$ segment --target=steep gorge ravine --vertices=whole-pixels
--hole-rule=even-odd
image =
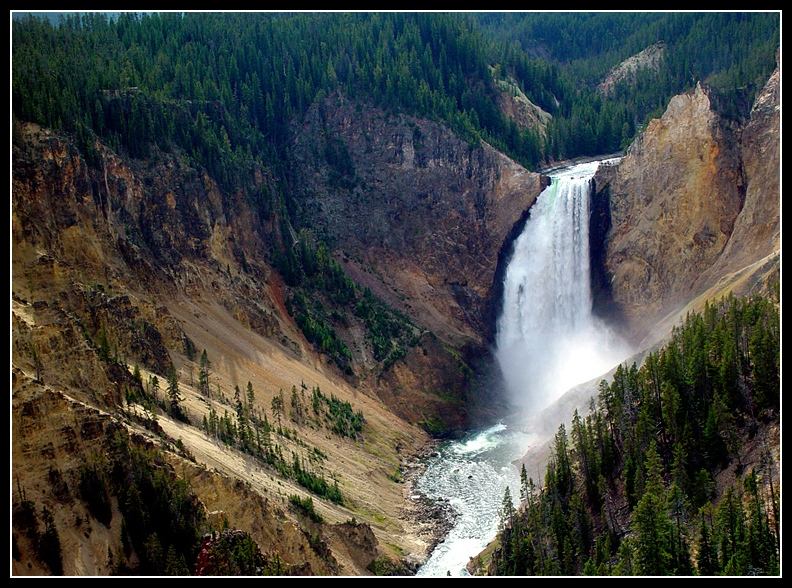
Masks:
[[[468,425],[464,412],[472,384],[467,363],[487,354],[499,255],[546,182],[485,145],[472,149],[439,124],[406,116],[394,117],[336,94],[310,112],[295,136],[295,184],[302,185],[307,222],[322,227],[339,244],[338,259],[350,275],[425,329],[420,340],[403,359],[381,372],[362,352],[358,381],[349,381],[312,349],[284,308],[286,288],[263,254],[278,228],[255,229],[258,220],[245,195],[223,193],[207,174],[190,166],[178,153],[130,161],[99,144],[99,162],[88,163],[69,138],[29,124],[22,125],[13,152],[13,448],[15,484],[31,499],[52,509],[65,551],[79,554],[63,562],[65,574],[104,574],[112,569],[107,556],[123,543],[119,513],[108,527],[95,519],[74,490],[81,461],[91,457],[91,444],[120,423],[138,443],[165,445],[171,469],[188,479],[210,516],[251,533],[261,547],[304,573],[370,573],[374,560],[421,560],[431,539],[401,510],[410,506],[399,479],[399,465],[412,461],[429,437],[415,424],[445,417],[441,429],[461,431]],[[735,128],[726,133],[702,88],[673,101],[660,123],[652,123],[618,167],[596,176],[594,203],[610,201],[601,275],[612,277],[594,301],[601,313],[622,319],[635,339],[643,338],[656,323],[702,295],[759,288],[778,265],[777,229],[760,220],[778,215],[772,176],[777,159],[778,71],[760,96],[735,148]],[[178,370],[188,416],[197,423],[212,405],[222,412],[224,403],[203,398],[192,383],[199,361],[188,357],[189,344],[212,359],[212,381],[230,398],[234,386],[254,382],[258,407],[268,409],[277,389],[317,385],[364,412],[367,422],[362,439],[352,440],[306,426],[298,430],[310,444],[331,457],[328,463],[350,500],[346,507],[314,501],[326,522],[315,527],[288,504],[288,494],[309,495],[292,481],[278,479],[249,458],[162,414],[159,433],[120,413],[134,362],[164,383],[171,364]],[[322,133],[343,138],[355,171],[340,191],[327,186],[328,166],[309,146]],[[715,208],[696,212],[695,235],[685,235],[688,204],[681,218],[673,215],[675,199],[686,194],[674,178],[682,175],[718,195]],[[680,265],[667,241],[694,242],[696,257]],[[126,371],[103,355],[98,341],[103,331],[116,355],[130,360]],[[744,178],[743,196],[717,188],[722,180]],[[14,574],[43,573],[40,563],[14,561]],[[662,187],[668,199],[632,200],[652,186]],[[696,152],[676,153],[674,132],[682,133]],[[375,219],[353,222],[352,208],[368,205]],[[257,516],[238,506],[240,495],[257,502]],[[693,289],[678,287],[691,272],[702,276]],[[330,556],[316,544],[314,531],[329,545]],[[639,317],[636,308],[645,303],[654,311]],[[653,248],[645,254],[647,222]],[[349,341],[363,340],[352,324]],[[756,234],[755,226],[767,227],[767,238]],[[702,168],[700,154],[714,154]],[[135,405],[128,414],[144,414]]]
[[[433,218],[423,229],[424,238],[403,259],[405,273],[390,274],[382,256],[362,257],[372,242],[348,242],[334,254],[355,281],[404,312],[421,330],[402,358],[386,366],[372,357],[364,326],[353,315],[338,329],[353,352],[353,376],[346,375],[311,346],[285,307],[292,290],[272,267],[265,252],[282,235],[276,220],[263,218],[246,192],[227,193],[179,152],[155,152],[147,160],[128,158],[98,141],[90,160],[69,136],[30,123],[15,123],[12,207],[13,275],[13,451],[15,499],[51,511],[62,547],[64,574],[106,574],[139,561],[140,553],[125,551],[124,510],[114,505],[110,522],[98,520],[80,488],[84,464],[103,459],[101,449],[121,436],[133,445],[163,449],[170,475],[188,480],[214,529],[226,524],[250,533],[267,557],[279,556],[287,573],[366,574],[386,569],[406,571],[424,556],[434,534],[405,495],[402,473],[428,441],[424,428],[436,433],[465,429],[472,377],[468,362],[488,361],[482,333],[495,263],[514,221],[538,194],[542,180],[484,144],[474,149],[440,125],[411,117],[392,120],[373,108],[354,124],[373,126],[391,191],[403,198],[370,203],[394,224],[393,216],[413,214],[415,201],[424,208],[412,221]],[[239,450],[203,432],[201,420],[233,411],[234,388],[249,382],[255,391],[251,409],[281,422],[271,407],[279,389],[284,390],[286,436],[271,433],[286,455],[321,456],[313,467],[339,483],[345,504],[313,499],[323,523],[314,523],[290,503],[289,496],[312,496],[303,487]],[[361,433],[348,438],[333,432],[320,411],[297,421],[289,391],[295,387],[304,407],[314,388],[362,412],[366,420]],[[140,400],[156,375],[162,403],[170,369],[175,368],[189,426]],[[13,563],[15,575],[48,573],[22,531],[13,538],[20,553]],[[315,131],[309,126],[297,136],[295,173],[306,179],[315,162],[300,160],[300,141]],[[203,350],[210,362],[208,391],[199,383]],[[355,217],[327,217],[361,237],[367,234],[348,224]],[[475,195],[469,211],[457,208],[459,192]],[[263,169],[256,178],[261,193],[271,189],[271,179]],[[352,159],[364,157],[363,147],[346,138]],[[391,160],[415,152],[419,161],[392,166]],[[242,495],[255,502],[258,515],[239,505]],[[469,255],[447,264],[459,247],[471,247]],[[350,102],[329,111],[341,116],[357,107]],[[446,256],[433,263],[416,263],[428,254]],[[403,134],[396,143],[376,127]],[[381,250],[399,263],[394,244]],[[359,163],[359,180],[367,181],[368,166]],[[456,228],[471,221],[476,230],[460,233]],[[466,244],[455,244],[450,238],[465,234]],[[452,276],[469,275],[465,283]]]
[[[616,323],[638,352],[627,361],[641,364],[647,353],[658,348],[688,312],[701,312],[706,301],[713,302],[728,294],[742,295],[771,292],[778,287],[780,256],[779,240],[780,200],[779,70],[775,71],[757,97],[748,119],[738,123],[720,115],[709,90],[700,84],[692,91],[673,98],[662,118],[651,121],[645,131],[639,135],[617,166],[602,166],[594,178],[592,278],[596,312]],[[571,389],[554,404],[531,416],[523,427],[546,441],[534,443],[516,464],[521,464],[539,481],[551,450],[550,437],[561,422],[569,427],[574,410],[586,415],[588,400],[597,394],[599,377]],[[745,453],[715,476],[718,495],[732,483],[741,468],[760,468],[754,444],[747,443]],[[497,545],[494,541],[465,570],[474,573],[493,573],[486,563]],[[760,429],[779,464],[780,437],[772,422]],[[613,370],[600,377],[611,379]],[[712,194],[703,200],[701,194]]]

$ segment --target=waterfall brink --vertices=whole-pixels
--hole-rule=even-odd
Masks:
[[[542,409],[574,385],[591,379],[611,368],[626,355],[626,348],[602,321],[593,316],[590,280],[589,223],[592,179],[600,162],[591,162],[569,168],[551,176],[551,184],[539,195],[524,229],[515,242],[513,255],[505,273],[503,308],[497,327],[497,358],[509,393],[515,403],[533,411]]]

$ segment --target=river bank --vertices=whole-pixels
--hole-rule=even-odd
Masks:
[[[438,544],[442,542],[453,526],[456,518],[456,514],[449,501],[430,497],[419,491],[416,487],[419,480],[426,472],[431,458],[439,455],[440,440],[433,439],[409,460],[403,466],[403,477],[404,483],[403,494],[406,501],[410,506],[403,511],[403,518],[413,530],[416,538],[426,546],[421,558],[413,558],[405,562],[414,573],[427,561]]]

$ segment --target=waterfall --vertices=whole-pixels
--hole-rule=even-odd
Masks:
[[[571,387],[605,372],[624,357],[624,349],[604,323],[593,316],[590,281],[589,226],[592,179],[600,162],[591,162],[568,168],[551,176],[551,183],[537,198],[523,231],[514,243],[514,250],[505,275],[502,313],[497,323],[496,354],[510,397],[517,404],[536,411],[545,407]]]
[[[599,163],[593,162],[566,169],[551,176],[553,182],[538,196],[522,234],[514,241],[514,250],[505,274],[503,308],[497,327],[496,355],[511,397],[530,413],[538,412],[573,386],[601,375],[628,355],[628,350],[601,321],[592,315],[589,257],[589,210],[592,178]],[[421,576],[467,575],[466,565],[471,557],[481,552],[497,533],[498,513],[501,507],[505,488],[510,486],[513,497],[518,494],[519,478],[515,464],[528,448],[543,443],[546,433],[541,427],[527,427],[518,411],[507,420],[482,431],[473,432],[464,439],[442,443],[415,487],[418,492],[433,499],[445,499],[457,515],[452,528],[417,574]]]

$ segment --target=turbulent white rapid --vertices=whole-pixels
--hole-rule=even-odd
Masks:
[[[589,224],[592,178],[600,162],[592,162],[574,166],[551,176],[552,182],[539,196],[522,233],[514,243],[514,251],[505,275],[502,313],[497,326],[497,358],[508,390],[514,403],[536,412],[551,403],[572,386],[602,374],[625,356],[625,350],[606,326],[592,314],[592,300],[590,283]]]
[[[437,455],[430,460],[426,471],[415,486],[415,490],[433,499],[448,500],[457,515],[453,527],[445,538],[434,550],[429,559],[418,571],[419,576],[467,575],[466,567],[470,558],[482,551],[497,533],[499,515],[506,486],[510,486],[512,497],[519,497],[519,475],[512,462],[520,457],[533,441],[531,435],[500,423],[483,431],[472,433],[459,441],[444,443]]]
[[[529,220],[514,245],[514,252],[507,268],[504,283],[503,311],[497,326],[497,357],[507,389],[513,401],[529,414],[535,414],[573,386],[603,374],[626,356],[628,351],[602,322],[592,315],[589,257],[589,212],[591,181],[599,161],[575,166],[551,175],[552,184],[541,193],[531,210]],[[419,570],[417,575],[465,575],[469,559],[480,552],[495,536],[505,488],[510,486],[512,497],[519,498],[517,468],[513,465],[539,437],[522,430],[523,424],[512,426],[499,424],[486,430],[472,433],[463,440],[444,443],[437,455],[429,460],[427,469],[414,489],[431,498],[447,500],[458,515],[452,529]]]

